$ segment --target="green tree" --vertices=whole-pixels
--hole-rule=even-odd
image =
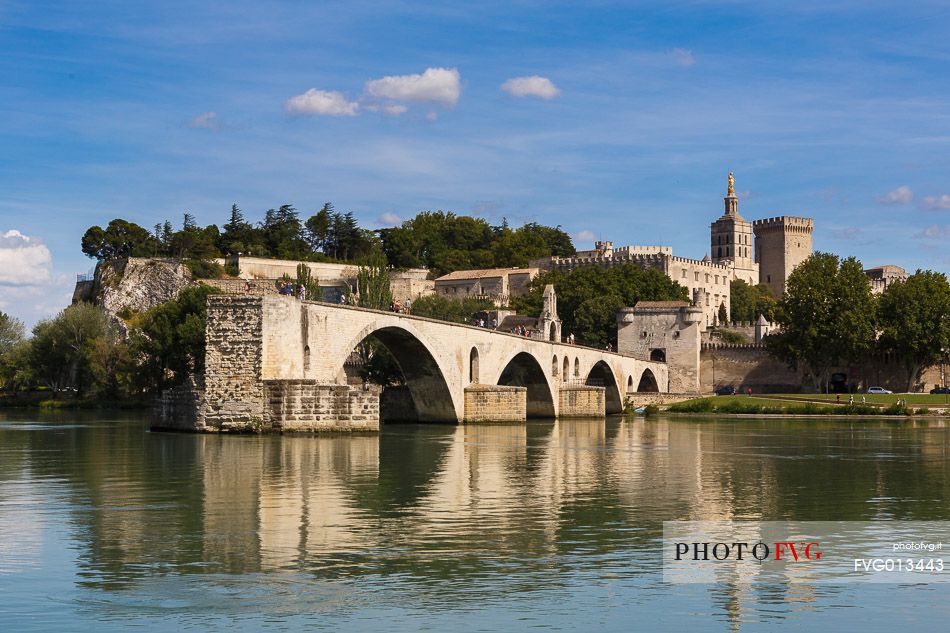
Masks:
[[[562,324],[562,330],[565,335],[573,333],[582,344],[601,348],[609,342],[616,347],[616,308],[633,305],[642,300],[688,300],[688,291],[660,271],[653,269],[645,270],[629,264],[621,266],[608,268],[594,267],[585,267],[566,272],[557,270],[544,272],[535,277],[528,286],[528,294],[513,300],[511,305],[520,313],[535,316],[539,316],[543,305],[543,290],[546,284],[553,284],[558,296],[558,309]],[[602,302],[605,306],[599,307],[596,302]]]
[[[322,301],[323,297],[321,288],[319,285],[319,280],[313,277],[309,267],[302,263],[297,265],[295,287],[303,286],[305,290],[305,300],[311,300]]]
[[[759,284],[754,286],[738,278],[730,283],[730,314],[733,321],[755,321],[761,315],[771,322],[775,317],[775,312],[778,304],[772,294],[770,287],[766,284]]]
[[[213,287],[203,285],[184,288],[175,299],[158,305],[133,320],[129,335],[129,352],[131,360],[137,366],[136,377],[141,389],[153,392],[165,387],[183,382],[189,374],[201,375],[204,371],[205,349],[205,326],[207,315],[207,296],[221,292]]]
[[[276,209],[271,209],[266,212],[264,219],[260,226],[267,256],[285,259],[306,259],[310,253],[310,249],[307,243],[303,238],[303,228],[297,211],[291,204],[285,204]]]
[[[32,363],[32,342],[28,340],[22,340],[11,347],[0,356],[0,388],[9,391],[26,391],[36,384],[36,377]]]
[[[728,315],[727,310],[724,303],[720,303],[718,308],[717,315],[718,324],[722,327],[728,326]]]
[[[23,322],[1,311],[0,312],[0,354],[1,356],[23,340],[25,335],[25,330]]]
[[[157,246],[153,241],[154,239],[148,230],[136,224],[120,219],[114,219],[108,225],[106,229],[96,226],[90,227],[82,237],[82,252],[88,256],[101,261],[106,260],[118,259],[132,256],[143,257],[151,256],[156,250]]]
[[[233,204],[228,222],[223,225],[222,230],[217,242],[218,249],[223,255],[240,253],[249,254],[260,251],[262,240],[259,230],[254,228],[245,218],[243,213],[237,204]]]
[[[440,295],[434,294],[421,297],[413,301],[411,310],[413,315],[459,323],[471,324],[474,315],[479,312],[494,310],[495,306],[491,300],[468,297],[457,299],[450,298]]]
[[[831,366],[857,362],[871,350],[875,339],[876,308],[869,281],[859,261],[852,257],[842,260],[831,254],[816,252],[797,267],[788,278],[786,293],[779,305],[777,320],[782,326],[783,333],[767,337],[766,341],[771,353],[794,368],[802,367],[810,375],[817,390],[827,389]]]
[[[42,321],[34,327],[30,348],[30,362],[36,379],[54,391],[72,390],[81,395],[93,385],[94,377],[91,370],[89,359],[90,352],[97,339],[114,337],[113,328],[102,309],[87,303],[80,303],[68,307],[53,319]]]
[[[305,225],[305,238],[313,252],[322,251],[327,243],[331,220],[335,212],[331,203],[327,202],[317,213],[306,220]]]
[[[358,306],[380,310],[388,309],[393,300],[390,287],[389,273],[385,256],[381,252],[376,251],[363,260],[358,270],[357,277],[357,286],[359,295]]]
[[[907,371],[908,378],[907,391],[915,391],[925,367],[939,363],[950,348],[950,285],[945,274],[919,270],[904,281],[889,285],[879,300],[880,344],[883,349],[895,352]]]

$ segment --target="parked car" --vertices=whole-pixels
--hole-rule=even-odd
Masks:
[[[715,391],[716,395],[723,396],[728,396],[736,394],[736,388],[733,386],[723,386]]]
[[[950,387],[936,387],[930,390],[930,394],[950,394]]]
[[[867,393],[870,394],[891,394],[894,392],[888,390],[881,387],[873,386],[868,388]]]

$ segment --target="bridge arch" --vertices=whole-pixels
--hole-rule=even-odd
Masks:
[[[533,355],[527,352],[520,352],[508,361],[495,384],[502,385],[527,387],[527,402],[526,413],[528,418],[555,418],[555,408],[552,390],[541,365]]]
[[[659,392],[658,384],[654,374],[648,367],[642,373],[637,388],[637,392]]]
[[[445,377],[445,373],[426,343],[416,334],[403,327],[390,325],[379,327],[370,327],[365,329],[352,341],[347,349],[352,350],[368,339],[376,340],[389,351],[401,371],[420,422],[457,422],[459,418],[456,409],[451,389]]]
[[[586,381],[586,385],[597,386],[601,386],[605,388],[605,397],[606,413],[610,414],[623,412],[623,401],[618,384],[613,372],[609,366],[605,361],[601,360],[594,365],[588,374]]]

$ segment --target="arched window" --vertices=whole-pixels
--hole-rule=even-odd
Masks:
[[[580,373],[579,358],[575,358],[574,363],[574,375],[575,377],[579,377]]]
[[[557,377],[558,375],[558,371],[559,367],[558,360],[557,356],[555,355],[552,360],[552,376]]]
[[[305,346],[303,356],[303,367],[305,374],[309,372],[310,366],[310,358],[311,354],[309,346]]]
[[[657,348],[650,351],[650,361],[665,362],[666,360],[665,349],[661,349]]]
[[[550,328],[549,340],[552,341],[557,342],[557,334],[556,323],[551,323]]]
[[[479,357],[477,348],[473,347],[470,353],[470,383],[479,383]]]
[[[633,377],[629,375],[627,383],[627,391],[632,391],[633,389]]]
[[[564,357],[563,362],[562,379],[566,380],[570,377],[570,362],[568,357]]]
[[[718,249],[718,253],[717,257],[721,258],[722,256],[723,251],[721,245]]]

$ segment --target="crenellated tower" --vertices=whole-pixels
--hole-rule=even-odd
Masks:
[[[768,284],[776,298],[781,298],[784,293],[788,277],[795,268],[812,254],[812,236],[814,228],[814,219],[792,216],[781,216],[772,218],[757,220],[753,223],[755,238],[755,256],[760,272],[760,283]]]

